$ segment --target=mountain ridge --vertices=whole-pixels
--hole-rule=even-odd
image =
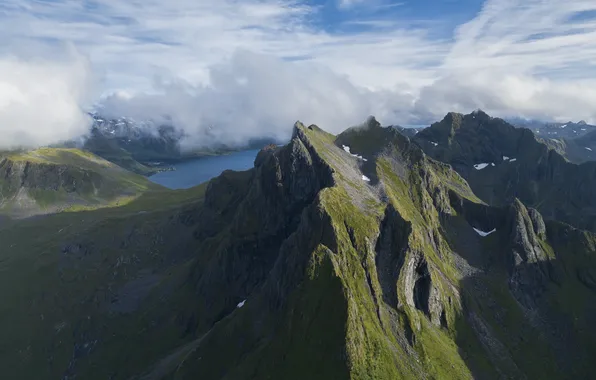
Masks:
[[[414,378],[546,378],[585,377],[592,373],[596,337],[589,324],[594,317],[596,234],[548,219],[516,198],[495,207],[477,197],[462,175],[446,163],[430,158],[417,143],[372,119],[335,137],[315,125],[295,124],[291,141],[284,146],[267,146],[256,156],[254,169],[243,172],[226,171],[200,188],[168,194],[147,194],[125,206],[82,213],[58,214],[0,229],[0,239],[12,248],[0,256],[7,269],[0,289],[21,288],[20,299],[32,299],[25,305],[9,295],[1,306],[1,327],[9,338],[0,347],[0,366],[10,374],[40,377],[212,379],[323,378],[357,379]],[[40,328],[35,334],[6,329],[24,318]],[[13,273],[37,273],[36,282],[19,288],[24,278]],[[30,230],[41,231],[30,241],[19,241],[18,236]],[[43,271],[29,264],[43,251]],[[156,199],[171,202],[155,210]],[[51,289],[52,296],[42,294],[41,289]]]
[[[518,129],[498,118],[492,118],[483,112],[477,112],[469,115],[453,114],[417,134],[413,140],[422,147],[427,154],[434,158],[449,164],[467,180],[476,194],[487,203],[498,205],[517,197],[525,204],[538,209],[549,219],[555,219],[594,231],[596,227],[596,215],[591,195],[596,171],[596,162],[586,162],[579,165],[568,162],[557,150],[538,138],[529,129]]]

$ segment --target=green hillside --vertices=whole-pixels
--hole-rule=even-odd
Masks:
[[[85,151],[65,148],[43,148],[31,151],[0,153],[0,213],[15,217],[19,217],[84,208],[96,208],[125,203],[147,191],[164,189],[152,183],[142,176],[132,173],[112,163]]]

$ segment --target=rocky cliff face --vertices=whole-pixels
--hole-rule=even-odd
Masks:
[[[570,163],[554,149],[536,139],[530,130],[516,128],[497,118],[493,118],[480,111],[469,115],[451,113],[440,122],[435,124],[416,135],[414,141],[421,146],[429,156],[449,164],[467,180],[475,194],[489,204],[500,206],[511,202],[516,198],[526,205],[536,208],[546,219],[563,221],[584,229],[596,231],[596,199],[591,194],[596,185],[596,162],[589,162],[579,165]]]
[[[316,126],[295,125],[292,141],[284,147],[268,146],[257,155],[254,169],[244,172],[225,172],[207,185],[203,198],[187,204],[180,211],[138,216],[118,216],[118,223],[135,220],[129,236],[137,236],[146,217],[155,243],[138,251],[134,245],[119,243],[120,233],[116,234],[109,249],[94,249],[88,242],[98,242],[112,221],[85,234],[84,243],[69,245],[68,254],[90,257],[76,262],[81,265],[102,251],[103,266],[110,266],[109,289],[142,289],[147,292],[123,317],[86,302],[95,291],[83,290],[63,306],[72,311],[72,334],[95,342],[84,354],[54,358],[48,369],[43,352],[29,355],[27,364],[46,373],[90,378],[255,379],[276,377],[285,379],[566,378],[587,378],[591,373],[596,338],[589,329],[596,299],[593,276],[596,235],[553,221],[544,221],[540,212],[515,199],[500,206],[491,206],[479,200],[462,177],[448,165],[428,157],[419,146],[393,129],[382,128],[373,118],[363,125],[333,137]],[[464,124],[453,114],[453,127],[440,136],[452,140]],[[108,254],[116,245],[118,252],[135,251],[136,259],[117,259]],[[51,343],[37,342],[42,352],[56,346],[54,330]],[[148,286],[146,273],[147,268],[157,279]],[[163,232],[176,233],[175,245]],[[69,292],[61,287],[56,294],[65,296]],[[24,339],[14,343],[20,347],[29,343]],[[123,308],[107,307],[122,314]],[[75,277],[75,285],[85,280]]]

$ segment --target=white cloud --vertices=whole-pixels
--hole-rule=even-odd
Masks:
[[[44,57],[56,58],[48,47],[55,41],[70,41],[92,62],[94,70],[102,77],[104,90],[128,93],[127,98],[116,94],[105,101],[108,110],[136,117],[157,117],[167,113],[195,137],[193,143],[201,144],[206,140],[202,133],[209,125],[217,125],[215,135],[232,142],[259,135],[286,136],[296,118],[335,131],[359,122],[369,114],[376,114],[381,122],[411,124],[428,123],[453,110],[465,112],[480,108],[500,116],[512,115],[570,120],[596,121],[596,82],[592,75],[596,61],[596,19],[580,12],[596,11],[594,0],[488,0],[473,19],[457,28],[453,34],[438,38],[433,20],[416,28],[398,16],[400,7],[392,7],[395,16],[353,16],[344,26],[359,26],[360,33],[332,33],[315,24],[321,9],[295,0],[174,0],[166,2],[155,0],[135,1],[103,0],[92,3],[70,0],[46,2],[18,0],[4,0],[0,8],[0,52],[33,51]],[[73,83],[70,76],[54,75],[55,80],[62,79],[68,88]],[[80,102],[79,98],[71,96],[68,101]],[[30,60],[21,60],[26,68]],[[377,6],[389,4],[379,0]]]
[[[9,149],[21,147],[27,148],[50,144],[80,136],[88,131],[90,120],[78,105],[84,103],[91,87],[91,78],[88,64],[81,56],[71,55],[59,62],[23,60],[16,57],[0,57],[0,149]]]
[[[366,4],[367,0],[338,0],[338,7],[341,9],[349,8],[355,6],[355,5]]]
[[[125,113],[134,118],[148,117],[159,121],[164,114],[172,115],[174,125],[182,128],[190,137],[185,143],[193,146],[207,145],[215,140],[233,144],[241,144],[251,137],[265,136],[280,139],[289,138],[291,127],[297,119],[309,124],[317,123],[332,131],[338,132],[372,114],[391,119],[389,103],[384,102],[390,97],[354,86],[347,78],[336,74],[326,67],[315,63],[303,62],[287,62],[267,56],[239,50],[226,63],[210,68],[210,86],[195,86],[183,81],[157,84],[159,92],[129,97],[114,95],[106,98],[104,102],[104,113],[108,116],[117,116]]]
[[[552,0],[488,0],[474,19],[458,28],[455,34],[455,42],[440,69],[441,77],[423,91],[417,103],[417,108],[427,110],[433,107],[442,112],[452,109],[470,109],[478,107],[497,114],[547,118],[562,120],[596,119],[596,110],[593,106],[596,102],[596,82],[591,74],[596,66],[596,17],[586,12],[596,12],[596,1],[576,0],[563,2]]]

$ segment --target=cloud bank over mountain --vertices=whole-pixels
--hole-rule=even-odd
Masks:
[[[107,115],[159,120],[166,115],[189,135],[189,146],[209,144],[213,138],[235,145],[253,137],[287,138],[295,120],[318,124],[335,133],[374,114],[384,124],[427,124],[450,111],[466,112],[479,108],[499,116],[515,116],[544,119],[596,121],[596,81],[592,75],[596,61],[596,2],[584,0],[559,1],[553,0],[488,0],[470,17],[455,25],[448,24],[451,14],[437,15],[422,20],[407,12],[409,2],[397,4],[381,1],[357,4],[357,11],[351,13],[345,2],[334,2],[337,14],[332,19],[326,6],[292,0],[199,1],[179,0],[167,3],[151,0],[140,3],[105,0],[91,4],[61,0],[50,4],[20,0],[10,0],[0,7],[0,29],[6,37],[0,44],[0,62],[8,68],[0,74],[0,125],[9,142],[32,141],[39,145],[79,133],[86,125],[80,109],[87,102],[89,70],[76,60],[39,65],[35,61],[6,58],[18,45],[20,50],[41,42],[68,41],[91,62],[93,74],[100,77],[104,95],[100,103]],[[29,103],[17,102],[22,91],[28,91]],[[35,86],[52,89],[44,99]],[[9,73],[22,66],[19,82]],[[44,129],[32,140],[34,125]],[[203,134],[210,129],[209,139]]]
[[[73,54],[58,61],[36,60],[25,60],[15,57],[6,57],[0,60],[0,149],[31,148],[66,140],[88,133],[91,122],[89,117],[79,106],[86,102],[92,88],[92,75],[87,61],[82,57]]]

